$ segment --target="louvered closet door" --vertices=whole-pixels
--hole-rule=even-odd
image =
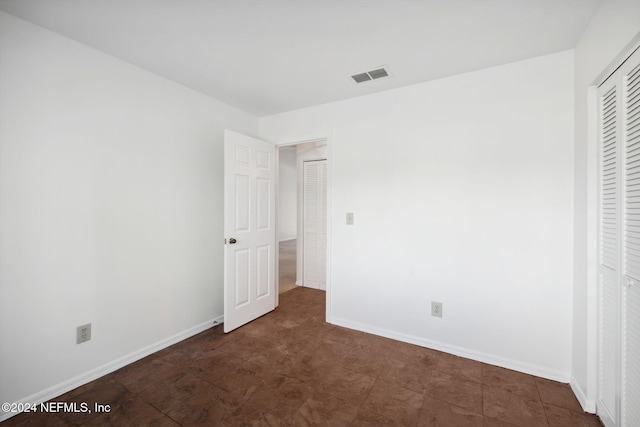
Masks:
[[[599,238],[600,256],[599,290],[599,363],[597,411],[605,426],[640,427],[640,50],[627,60],[599,89],[600,195],[600,234]]]
[[[620,156],[618,91],[614,80],[610,80],[599,88],[600,170],[600,208],[599,257],[600,261],[599,284],[599,379],[597,410],[606,427],[618,426],[619,390],[619,350],[618,339],[619,323],[618,292],[619,288],[620,216]]]
[[[303,286],[319,289],[326,289],[326,174],[326,160],[306,161],[303,167],[303,227],[304,231],[303,240]]]
[[[625,181],[624,214],[624,277],[622,292],[622,364],[621,375],[622,385],[621,404],[622,426],[640,426],[640,50],[625,63],[621,71],[622,76],[623,98],[622,105],[624,116],[622,136],[625,142],[625,160],[624,177]]]

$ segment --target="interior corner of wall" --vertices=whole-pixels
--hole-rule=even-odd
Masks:
[[[591,413],[595,413],[596,409],[595,405],[595,401],[588,399],[586,394],[583,389],[573,375],[570,380],[570,386],[575,395],[579,402],[585,412]]]

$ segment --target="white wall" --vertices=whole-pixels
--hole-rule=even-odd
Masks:
[[[594,132],[590,132],[588,92],[589,86],[593,84],[601,72],[605,70],[640,30],[640,2],[636,0],[608,0],[603,2],[580,39],[575,50],[575,156],[574,237],[573,340],[572,374],[571,383],[576,394],[586,410],[593,412],[595,408],[596,390],[596,311],[597,307],[596,294],[597,283],[596,270],[597,257],[596,240],[597,156]]]
[[[571,357],[573,158],[573,51],[564,52],[372,95],[261,118],[260,136],[279,144],[322,135],[331,136],[332,226],[330,317],[331,322],[409,341],[551,378],[569,381]],[[430,317],[431,300],[443,302],[443,318]],[[345,212],[355,212],[355,226],[345,226]]]
[[[296,239],[297,233],[297,186],[296,149],[295,145],[287,147],[280,147],[279,152],[279,174],[278,227],[278,237],[279,241]]]
[[[223,128],[228,128],[249,134],[257,134],[257,118],[65,38],[0,12],[0,401],[9,402],[50,397],[168,343],[209,326],[223,315]],[[75,345],[75,327],[89,322],[94,325],[91,342]]]

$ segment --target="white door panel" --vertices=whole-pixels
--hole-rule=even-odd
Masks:
[[[624,112],[623,137],[625,143],[624,194],[625,207],[624,212],[624,275],[621,288],[621,341],[622,354],[621,365],[621,418],[623,426],[640,426],[640,253],[639,249],[640,245],[640,51],[636,51],[622,69],[623,80],[622,84],[624,96],[622,108]]]
[[[327,235],[326,231],[327,203],[327,170],[326,159],[317,161],[305,161],[303,167],[303,228],[304,232],[303,241],[303,286],[326,290],[326,248]]]
[[[224,331],[228,332],[253,320],[274,309],[276,300],[275,275],[275,145],[231,131],[225,131],[225,250]]]
[[[619,132],[619,109],[618,92],[615,83],[612,79],[599,88],[600,167],[599,258],[600,269],[599,280],[599,365],[597,410],[606,427],[618,426],[619,388],[619,346],[618,342],[619,318],[618,295],[620,268],[620,229],[621,204],[620,189],[621,167]]]
[[[596,410],[606,427],[623,427],[640,426],[640,51],[636,51],[598,90],[599,144],[600,170],[599,219],[598,370],[598,392]]]

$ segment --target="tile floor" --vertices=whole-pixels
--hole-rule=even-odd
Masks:
[[[584,413],[567,385],[372,335],[330,325],[324,322],[324,292],[305,288],[296,288],[280,296],[281,306],[273,312],[229,334],[224,334],[219,326],[172,346],[53,400],[89,404],[99,403],[112,405],[109,413],[20,414],[4,422],[1,426],[102,426],[106,425],[129,426],[413,426],[600,426],[597,416]]]

